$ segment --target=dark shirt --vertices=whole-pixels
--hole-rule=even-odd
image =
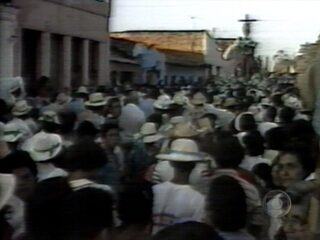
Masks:
[[[37,174],[37,170],[36,165],[27,152],[19,150],[15,150],[17,151],[13,151],[5,157],[0,159],[0,173],[12,173],[13,170],[18,168],[25,167],[29,168],[32,172],[32,173],[36,175]]]

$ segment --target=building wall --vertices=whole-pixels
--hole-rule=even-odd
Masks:
[[[115,82],[119,83],[124,81],[128,81],[133,83],[140,82],[138,81],[141,76],[141,70],[138,64],[134,64],[124,63],[119,62],[111,61],[110,65],[111,69],[111,80],[112,84],[115,84]]]
[[[234,60],[231,60],[233,59],[227,61],[222,59],[222,52],[217,51],[218,47],[216,44],[214,39],[207,35],[205,38],[205,44],[206,48],[205,61],[213,65],[213,74],[217,73],[216,72],[214,67],[219,66],[221,67],[221,76],[229,76],[234,73],[234,69],[236,64]]]
[[[103,3],[97,3],[96,1],[92,1],[86,6],[95,5],[99,5],[101,9],[105,14],[90,12],[80,8],[85,6],[76,3],[76,1],[69,1],[75,4],[60,4],[67,1],[49,0],[14,0],[14,3],[20,10],[18,17],[18,21],[21,28],[25,28],[65,35],[101,41],[105,41],[107,36],[106,31],[106,26],[107,4]],[[78,6],[79,8],[73,7]]]
[[[13,0],[14,5],[18,8],[17,21],[15,25],[14,64],[14,75],[20,75],[26,79],[30,85],[34,84],[34,80],[42,76],[47,76],[51,78],[55,87],[75,87],[83,84],[90,85],[88,84],[102,85],[109,84],[109,72],[110,68],[109,63],[109,36],[107,32],[107,26],[108,4],[89,0]]]
[[[184,77],[186,79],[193,79],[193,81],[197,81],[200,78],[205,79],[206,75],[206,69],[203,67],[199,67],[181,66],[169,64],[166,64],[166,75],[169,82],[171,82],[174,76],[177,81],[178,79],[179,81],[180,77]]]
[[[155,47],[159,49],[164,49],[181,51],[199,53],[203,53],[204,45],[203,38],[205,31],[189,31],[185,32],[181,31],[158,31],[134,32],[127,31],[129,32],[117,33],[112,33],[112,36],[115,37],[123,38],[138,42],[141,42],[147,44],[155,44]]]

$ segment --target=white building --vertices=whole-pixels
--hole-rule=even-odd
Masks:
[[[69,87],[75,87],[82,84],[89,85],[104,85],[109,84],[109,60],[110,52],[109,48],[108,21],[110,14],[110,9],[109,5],[106,1],[88,0],[11,0],[11,4],[0,4],[0,77],[22,76],[29,87],[41,76],[45,76],[50,78],[56,88]]]

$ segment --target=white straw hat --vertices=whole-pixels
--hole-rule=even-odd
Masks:
[[[165,137],[157,132],[156,124],[154,123],[148,122],[144,124],[143,125],[140,130],[140,135],[143,140],[144,143],[151,143],[156,142],[164,138]]]
[[[57,156],[62,150],[63,144],[62,139],[59,135],[55,134],[54,134],[42,133],[44,134],[35,135],[32,144],[30,151],[30,155],[34,161],[39,162],[46,161],[51,159]]]
[[[196,127],[189,121],[183,121],[185,122],[181,122],[175,125],[174,126],[171,130],[171,137],[178,138],[188,138],[197,136],[202,132],[197,131]]]
[[[14,192],[15,188],[16,182],[14,175],[10,174],[0,174],[0,210],[7,204],[9,200],[12,196]]]
[[[14,142],[18,141],[23,135],[23,133],[17,124],[13,123],[9,123],[5,125],[3,131],[3,138],[2,136],[3,141],[11,143]]]
[[[153,105],[155,109],[165,110],[170,109],[170,106],[173,102],[170,97],[171,96],[165,95],[160,95],[157,100],[156,100]]]
[[[12,110],[12,114],[15,116],[19,116],[27,114],[32,108],[32,107],[28,105],[28,103],[24,100],[20,100],[16,102]]]
[[[61,120],[60,122],[59,117],[57,113],[57,112],[49,110],[47,110],[43,112],[39,119],[39,121],[51,122],[57,124],[61,124]]]
[[[77,89],[77,93],[88,94],[89,94],[87,87],[83,86],[81,86]]]
[[[107,102],[105,98],[102,93],[93,93],[89,95],[89,100],[85,102],[85,105],[91,107],[89,106],[93,107],[96,107],[103,106],[107,104]]]
[[[183,106],[187,104],[189,100],[188,99],[183,92],[178,92],[174,95],[173,100],[173,102],[179,105],[182,105]]]
[[[70,96],[65,93],[59,93],[56,99],[56,103],[61,105],[64,104],[70,103],[72,99]]]
[[[170,149],[168,153],[160,154],[159,153],[156,157],[159,159],[173,161],[184,162],[201,161],[205,159],[205,154],[199,151],[199,149],[195,141],[194,141],[190,139],[181,138],[176,140],[171,143]]]
[[[190,104],[196,105],[205,104],[207,100],[205,96],[200,92],[199,92],[195,94],[194,94],[190,102],[192,103]]]

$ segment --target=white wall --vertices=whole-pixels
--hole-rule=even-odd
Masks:
[[[217,50],[218,48],[214,40],[207,35],[205,38],[206,44],[206,54],[205,58],[207,63],[213,64],[213,73],[215,73],[215,67],[217,66],[221,66],[221,76],[229,76],[229,75],[234,73],[235,60],[228,60],[230,61],[223,60],[221,56],[223,54]]]

